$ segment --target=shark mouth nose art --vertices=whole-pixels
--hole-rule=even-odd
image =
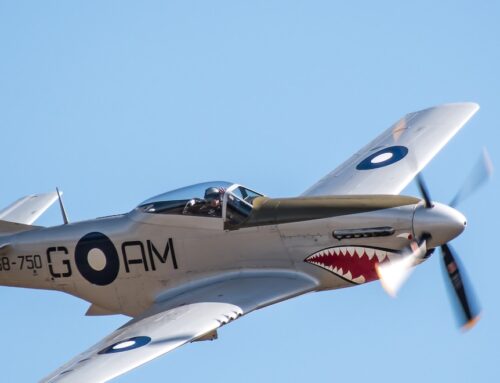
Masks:
[[[391,250],[377,248],[346,246],[340,246],[338,247],[333,247],[321,250],[307,257],[304,261],[311,264],[321,267],[350,282],[360,284],[378,279],[375,268],[375,264],[389,262],[399,257],[399,254]]]

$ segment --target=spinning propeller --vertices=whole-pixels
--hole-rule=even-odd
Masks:
[[[420,173],[416,178],[417,184],[424,201],[424,205],[421,209],[416,211],[414,221],[414,232],[418,236],[418,240],[412,242],[409,248],[402,250],[400,259],[376,265],[376,270],[382,285],[388,294],[395,296],[402,285],[410,275],[415,265],[423,261],[426,257],[428,244],[432,247],[440,246],[444,268],[451,283],[450,294],[458,315],[460,325],[464,329],[470,329],[478,321],[480,310],[464,271],[454,250],[447,242],[461,233],[466,225],[465,218],[457,211],[449,206],[433,203],[428,189]],[[493,168],[486,149],[483,153],[464,183],[450,203],[453,207],[471,195],[488,180],[492,173]]]

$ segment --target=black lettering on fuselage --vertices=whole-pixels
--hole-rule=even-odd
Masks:
[[[75,260],[76,268],[85,279],[91,283],[102,286],[108,285],[114,281],[118,275],[120,267],[120,263],[118,254],[112,241],[102,233],[93,232],[86,235],[80,239],[75,248]],[[161,251],[162,247],[156,245],[149,239],[145,243],[139,240],[122,242],[121,247],[122,258],[126,273],[130,273],[133,265],[141,265],[145,272],[157,271],[157,266],[167,263],[169,256],[174,269],[178,269],[178,265],[174,248],[173,239],[168,237],[163,252]],[[46,249],[47,265],[52,278],[66,278],[72,276],[72,260],[61,258],[69,255],[68,249],[63,246],[53,246]],[[93,249],[99,249],[104,255],[106,260],[104,269],[100,270],[94,269],[89,260],[89,255]],[[35,268],[41,268],[41,262],[37,263]]]
[[[129,265],[138,264],[144,264],[144,271],[149,271],[148,265],[144,248],[142,241],[128,241],[123,243],[122,243],[121,247],[123,259],[125,267],[126,272],[129,273],[130,269]],[[126,248],[139,247],[140,251],[141,258],[137,258],[129,259]]]
[[[72,273],[71,265],[69,259],[62,260],[62,264],[66,267],[66,271],[59,273],[55,272],[52,262],[52,256],[58,253],[63,253],[64,255],[68,255],[68,251],[66,247],[49,247],[46,252],[48,266],[50,274],[54,278],[62,278],[71,277]]]
[[[178,269],[172,237],[171,239],[170,237],[166,243],[164,252],[161,255],[160,253],[151,240],[147,240],[147,246],[151,265],[152,271],[156,270],[155,261],[153,255],[155,255],[158,260],[162,263],[166,263],[169,253],[171,253],[172,262],[174,269]]]

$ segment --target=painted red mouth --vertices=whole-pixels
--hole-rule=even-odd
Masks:
[[[339,247],[334,247],[322,250],[315,253],[306,258],[305,261],[323,268],[351,282],[359,284],[371,281],[378,279],[375,267],[376,264],[388,262],[393,258],[398,256],[398,254],[389,250],[378,249],[366,247],[361,247],[341,246]]]

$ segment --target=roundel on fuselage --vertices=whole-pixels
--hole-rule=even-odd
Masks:
[[[86,280],[95,285],[104,286],[113,282],[117,277],[119,270],[119,257],[116,248],[110,239],[104,234],[97,232],[92,232],[81,238],[77,244],[75,250],[75,263],[80,273]]]

